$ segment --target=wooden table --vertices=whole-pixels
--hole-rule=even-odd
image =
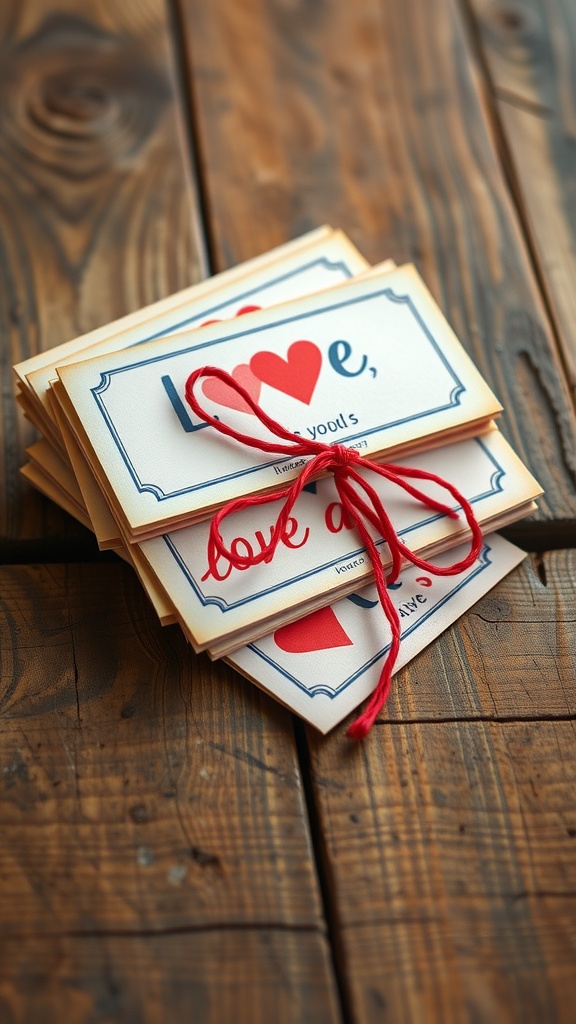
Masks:
[[[576,6],[571,0],[136,0],[4,0],[0,6],[0,284],[2,476],[0,515],[0,1024],[197,1024],[252,1024],[573,1022],[576,1018],[576,600],[576,434],[572,402],[576,381]],[[12,400],[11,364],[326,222],[344,228],[369,260],[415,261],[457,332],[507,408],[502,429],[546,489],[539,513],[507,534],[532,552],[528,560],[397,677],[392,698],[367,743],[352,745],[340,729],[324,740],[229,669],[194,656],[175,627],[161,629],[130,569],[98,553],[92,537],[18,478],[25,447],[34,437]]]

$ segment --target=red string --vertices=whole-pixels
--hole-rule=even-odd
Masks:
[[[310,457],[299,476],[289,485],[270,493],[242,497],[231,501],[214,515],[210,526],[209,552],[219,554],[239,569],[270,561],[286,529],[288,519],[303,488],[312,480],[326,473],[332,473],[343,509],[354,523],[371,561],[377,592],[392,633],[392,641],[377,684],[365,709],[348,730],[348,736],[359,739],[366,736],[389,695],[393,668],[399,652],[401,631],[399,616],[386,587],[395,581],[405,561],[436,576],[457,575],[475,562],[481,550],[482,534],[470,503],[450,482],[428,471],[391,464],[378,464],[360,456],[356,450],[339,444],[330,445],[307,439],[289,431],[263,411],[246,389],[223,369],[207,366],[192,372],[186,383],[186,398],[195,414],[223,434],[247,446],[277,455]],[[443,488],[461,508],[472,535],[470,551],[462,560],[443,567],[436,566],[418,556],[400,540],[377,492],[360,473],[358,469],[369,470],[400,486],[410,496],[427,507],[455,519],[459,518],[458,511],[426,494],[408,481],[413,480],[430,480]],[[263,440],[236,430],[203,410],[194,393],[194,385],[201,377],[215,377],[234,390],[269,431],[286,444]],[[270,543],[260,551],[247,555],[229,551],[219,529],[223,521],[236,512],[278,501],[283,499],[284,503],[272,530]],[[385,575],[381,558],[369,528],[370,525],[388,545],[392,563],[389,573]]]

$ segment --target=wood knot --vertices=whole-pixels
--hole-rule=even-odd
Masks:
[[[47,19],[34,34],[8,49],[0,66],[0,90],[4,98],[0,111],[0,128],[7,153],[12,143],[20,165],[25,153],[30,157],[30,174],[37,174],[39,168],[49,168],[68,180],[86,179],[114,163],[135,155],[146,142],[170,97],[170,83],[162,66],[127,37],[104,31],[89,21],[62,14]]]
[[[542,16],[535,5],[526,5],[516,0],[496,0],[488,6],[483,27],[489,38],[488,45],[504,54],[506,60],[520,66],[536,64],[545,58],[545,31]]]
[[[522,11],[518,9],[508,7],[504,7],[498,14],[499,21],[504,29],[514,31],[521,30],[524,24],[524,19]]]
[[[117,115],[116,104],[113,96],[104,85],[92,78],[68,73],[51,77],[41,82],[29,97],[29,115],[37,126],[54,133],[70,137],[100,134],[108,128]]]
[[[531,46],[538,45],[542,38],[543,27],[542,18],[534,5],[526,5],[516,0],[497,0],[488,8],[486,24],[494,30],[506,44],[519,44],[524,45],[528,42]]]
[[[91,81],[75,81],[55,79],[46,83],[44,90],[44,99],[47,110],[55,114],[70,118],[72,120],[85,121],[100,117],[110,104],[110,97],[101,84]]]

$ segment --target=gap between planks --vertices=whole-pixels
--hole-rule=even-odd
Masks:
[[[457,0],[457,5],[462,15],[462,20],[469,44],[469,52],[475,61],[481,85],[479,92],[485,107],[494,138],[494,148],[500,162],[503,178],[509,191],[511,200],[542,304],[543,310],[549,325],[557,356],[563,372],[568,393],[571,395],[573,406],[576,410],[576,398],[570,387],[570,370],[565,349],[562,344],[560,324],[554,310],[554,302],[538,257],[536,242],[530,229],[529,220],[521,185],[516,172],[509,142],[497,105],[498,98],[522,109],[527,109],[524,101],[498,88],[491,73],[471,0]],[[566,533],[562,547],[576,547],[576,529],[573,525]],[[530,108],[529,113],[542,118],[550,117],[552,112],[544,108]]]
[[[206,177],[203,170],[204,162],[200,157],[202,144],[197,115],[194,105],[194,98],[187,86],[187,76],[191,77],[191,55],[186,48],[182,16],[178,0],[166,0],[165,5],[169,44],[172,50],[173,64],[173,76],[180,122],[182,126],[183,142],[182,148],[188,161],[189,179],[189,188],[193,197],[199,220],[196,231],[198,248],[202,263],[202,276],[205,278],[214,275],[216,266],[213,237],[210,226],[212,222]]]

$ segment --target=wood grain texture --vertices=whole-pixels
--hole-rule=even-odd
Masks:
[[[261,0],[230,4],[223,0],[179,0],[188,40],[191,77],[215,259],[218,269],[325,220],[344,228],[369,259],[415,260],[458,334],[505,405],[504,431],[547,491],[537,520],[522,529],[526,543],[572,544],[576,520],[576,433],[570,399],[517,217],[502,171],[478,69],[472,61],[460,11],[451,0],[408,0],[401,4],[365,0],[360,4],[282,4]]]
[[[475,722],[392,724],[381,727],[361,749],[345,749],[342,736],[312,743],[312,762],[326,864],[339,926],[339,968],[347,982],[355,1021],[476,1022],[480,1024],[519,1020],[536,1024],[572,1021],[576,986],[576,812],[573,799],[576,782],[575,730],[573,721],[525,723]]]
[[[271,1024],[339,1024],[341,1018],[332,990],[325,940],[316,934],[264,930],[226,931],[130,936],[101,935],[15,941],[4,945],[0,962],[0,1018],[3,1024],[85,1024],[98,1021],[107,1024],[201,1024]]]
[[[574,200],[576,180],[576,7],[571,0],[524,0],[520,3],[506,0],[468,0],[475,19],[500,121],[516,199],[536,254],[537,264],[553,314],[565,358],[570,387],[576,399],[576,297],[574,287],[576,272],[576,207]]]
[[[576,989],[576,874],[575,615],[573,586],[576,552],[554,552],[515,571],[403,673],[405,686],[390,709],[389,721],[379,723],[366,743],[352,746],[340,729],[325,740],[308,731],[312,783],[318,818],[318,834],[338,936],[338,967],[347,984],[351,1019],[367,1022],[386,1020],[491,1024],[498,1021],[571,1022]]]
[[[83,934],[258,926],[322,933],[323,922],[310,847],[291,719],[285,711],[231,671],[194,655],[175,626],[161,630],[132,572],[121,565],[5,567],[0,571],[2,668],[0,688],[0,889],[0,936],[3,942],[16,935]]]
[[[382,721],[482,718],[534,719],[575,715],[576,709],[576,594],[573,581],[576,577],[576,551],[561,550],[530,558],[502,581],[441,637],[396,675],[390,699],[381,717]]]
[[[188,151],[180,126],[165,7],[161,0],[118,4],[112,0],[4,0],[0,14],[0,354],[3,385],[1,401],[2,444],[0,448],[0,542],[43,539],[87,536],[19,479],[17,471],[33,435],[12,400],[10,365],[193,282],[205,273],[195,200],[188,164]]]
[[[0,568],[0,1024],[119,1022],[125,1024],[378,1022],[571,1024],[576,996],[575,637],[575,551],[555,551],[528,561],[399,675],[390,704],[367,743],[353,747],[340,730],[324,740],[305,729],[298,757],[290,715],[226,667],[193,655],[176,628],[161,630],[130,570],[118,564],[16,566]],[[575,544],[575,434],[569,394],[540,292],[541,279],[566,351],[568,335],[548,270],[534,274],[523,231],[528,192],[507,181],[489,95],[475,59],[468,0],[296,3],[285,0],[169,0],[183,25],[214,268],[218,270],[327,220],[344,228],[369,258],[414,259],[462,339],[507,406],[505,431],[548,491],[539,516],[522,531],[534,546]],[[0,340],[3,366],[191,282],[204,272],[195,197],[181,127],[167,8],[158,0],[6,0],[0,7]],[[62,515],[17,483],[16,468],[30,433],[17,417],[8,385],[2,389],[0,557],[77,555],[85,542]],[[559,0],[545,0],[555,19],[553,71],[566,136],[571,131],[571,45],[557,34],[574,21]],[[329,940],[316,871],[321,870],[330,921]],[[332,963],[333,953],[347,1004],[341,1013]],[[563,224],[562,249],[568,251],[572,210]],[[315,860],[305,802],[314,817]],[[526,0],[528,27],[538,0]],[[522,141],[540,143],[532,125]],[[522,37],[521,60],[532,43]]]

